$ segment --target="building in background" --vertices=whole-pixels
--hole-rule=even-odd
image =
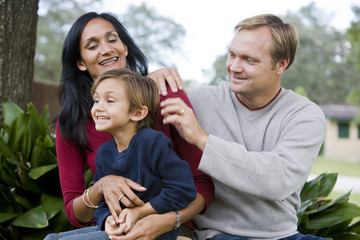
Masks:
[[[323,153],[325,157],[330,157],[342,159],[350,161],[360,161],[360,123],[355,123],[354,118],[359,114],[359,110],[357,106],[341,104],[326,104],[320,106],[324,113],[326,118],[327,132],[323,148]]]

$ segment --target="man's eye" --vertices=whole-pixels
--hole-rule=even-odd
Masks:
[[[229,52],[228,55],[229,57],[234,58],[235,56],[235,54]]]

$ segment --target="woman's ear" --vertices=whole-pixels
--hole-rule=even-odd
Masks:
[[[87,71],[87,67],[84,62],[80,59],[77,61],[77,66],[80,71]]]
[[[128,55],[128,48],[125,44],[124,46],[125,50],[125,51],[124,53],[126,58]]]
[[[131,119],[133,121],[139,121],[143,120],[146,116],[148,112],[148,108],[145,106],[143,106],[141,107],[135,111],[133,113]]]

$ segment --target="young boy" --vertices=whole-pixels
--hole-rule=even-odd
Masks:
[[[125,69],[119,69],[106,72],[95,81],[91,90],[94,101],[91,113],[98,131],[103,131],[111,134],[115,137],[101,146],[98,150],[96,160],[96,173],[94,177],[94,182],[107,175],[120,175],[136,182],[145,187],[147,191],[136,193],[146,204],[132,208],[123,208],[119,218],[125,221],[115,228],[106,223],[107,233],[112,232],[116,235],[127,233],[137,220],[154,213],[164,213],[174,210],[185,208],[197,195],[189,165],[178,157],[172,149],[171,141],[162,133],[152,129],[155,125],[159,102],[158,90],[155,82],[149,78],[144,77]],[[113,218],[104,200],[99,206],[95,213],[96,224],[104,231],[106,218]],[[179,230],[174,230],[160,236],[158,239],[176,239]],[[91,205],[84,196],[84,202]]]

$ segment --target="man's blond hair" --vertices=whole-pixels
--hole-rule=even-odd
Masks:
[[[284,23],[280,18],[274,15],[270,14],[262,14],[249,18],[245,19],[238,23],[235,27],[235,31],[239,31],[242,29],[253,30],[265,26],[269,28],[271,32],[273,39],[273,46],[270,52],[273,63],[273,67],[279,61],[285,59],[289,59],[289,63],[286,69],[288,69],[292,64],[294,60],[298,44],[298,36],[297,32],[295,28],[292,24],[288,23]]]

